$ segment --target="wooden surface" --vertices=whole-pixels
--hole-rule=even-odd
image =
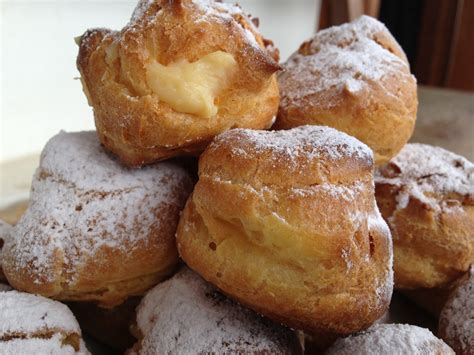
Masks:
[[[465,92],[443,89],[424,87],[419,88],[419,103],[418,116],[415,131],[410,141],[436,145],[447,149],[464,156],[471,161],[474,161],[474,93]]]

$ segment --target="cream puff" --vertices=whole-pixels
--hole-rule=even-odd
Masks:
[[[474,264],[463,277],[457,282],[457,286],[446,303],[440,315],[438,332],[440,337],[446,341],[456,352],[456,354],[465,355],[470,355],[474,354]]]
[[[259,131],[244,129],[234,129],[219,135],[201,156],[199,163],[199,179],[180,219],[177,235],[179,253],[188,265],[226,294],[262,314],[291,327],[315,334],[325,333],[346,334],[367,328],[387,310],[392,292],[392,249],[389,229],[379,213],[374,199],[372,150],[358,140],[332,128],[317,126],[304,126],[285,131]]]
[[[61,132],[49,141],[42,152],[40,164],[33,178],[29,207],[12,231],[14,238],[9,238],[3,249],[3,270],[10,284],[16,289],[60,300],[95,301],[106,307],[111,307],[120,303],[130,296],[142,294],[171,273],[179,261],[174,236],[180,212],[192,187],[192,182],[185,169],[172,162],[166,162],[138,170],[126,169],[105,152],[98,139],[95,131],[70,133]]]
[[[136,330],[138,334],[139,340],[131,353],[147,354],[283,354],[302,354],[301,344],[293,331],[271,322],[228,299],[190,269],[185,267],[170,279],[158,285],[146,294],[137,309],[137,323]]]
[[[410,72],[409,64],[403,51],[385,26],[374,18],[363,16],[350,23],[332,27],[318,32],[308,41],[303,43],[297,51],[283,64],[284,70],[278,77],[282,97],[275,128],[286,129],[307,124],[330,126],[354,136],[369,146],[374,152],[376,165],[380,165],[394,156],[411,137],[415,123],[418,102],[416,80]]]
[[[328,355],[347,355],[360,354],[369,355],[392,354],[400,354],[423,355],[427,354],[440,355],[455,355],[454,351],[440,339],[436,338],[428,329],[406,324],[377,324],[368,329],[367,331],[344,338],[339,339],[330,347],[326,353]]]
[[[256,21],[244,13],[239,7],[210,0],[141,0],[135,10],[130,21],[120,32],[103,29],[90,29],[77,41],[80,47],[77,62],[84,91],[90,104],[94,110],[95,122],[100,139],[106,148],[116,154],[127,166],[137,166],[179,155],[201,153],[214,136],[233,127],[262,129],[271,127],[278,109],[279,93],[275,72],[279,71],[278,56],[271,43],[260,35],[255,25]]]
[[[40,296],[14,291],[4,292],[0,291],[0,354],[89,354],[84,344],[79,326],[71,311],[64,304]]]
[[[441,148],[423,144],[407,144],[397,156],[376,172],[375,181],[377,203],[392,232],[394,247],[394,261],[395,287],[401,289],[430,289],[447,287],[464,273],[474,261],[474,164],[461,156]]]

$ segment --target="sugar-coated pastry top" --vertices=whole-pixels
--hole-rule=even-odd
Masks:
[[[350,136],[335,129],[321,126],[301,126],[290,130],[272,131],[267,131],[243,129],[233,129],[218,136],[208,148],[201,158],[200,173],[207,175],[218,175],[220,179],[236,180],[252,176],[255,181],[261,180],[262,184],[278,183],[279,185],[287,183],[294,188],[303,185],[322,184],[336,180],[343,182],[352,181],[362,171],[371,171],[373,164],[373,153],[365,144]],[[227,155],[232,157],[232,163],[229,167],[220,165],[220,159],[215,159],[217,155],[222,158]],[[268,174],[268,170],[272,170],[273,174]],[[285,176],[292,178],[286,179],[281,178]]]
[[[143,336],[139,349],[141,354],[152,354],[159,350],[160,353],[214,353],[218,354],[229,353],[295,353],[298,348],[295,336],[292,331],[272,323],[253,312],[228,299],[217,291],[214,287],[207,283],[197,274],[185,267],[169,280],[163,282],[147,293],[137,310],[137,325]]]
[[[84,355],[89,354],[82,339],[81,341],[79,350],[76,351],[73,346],[64,343],[63,337],[59,334],[54,334],[47,338],[38,338],[14,339],[4,342],[0,341],[0,353],[8,355],[39,354],[62,355]]]
[[[132,255],[136,248],[156,247],[156,243],[165,243],[159,235],[160,230],[168,230],[171,223],[177,223],[171,211],[181,207],[190,190],[191,180],[183,168],[173,163],[166,162],[138,170],[125,168],[103,150],[95,131],[70,133],[61,132],[48,142],[41,155],[40,165],[33,178],[29,208],[14,228],[15,238],[5,245],[4,263],[8,262],[12,274],[16,275],[18,271],[27,272],[34,283],[56,282],[73,283],[84,272],[91,274],[82,268],[92,260],[96,268],[110,266],[111,258],[106,250],[113,250],[114,254]],[[159,233],[152,240],[148,240],[153,233]],[[98,261],[94,255],[101,252],[101,256]],[[134,269],[129,262],[129,270]]]
[[[441,337],[459,354],[474,354],[474,265],[472,265],[464,278],[457,287],[446,303],[441,313],[440,318],[439,332]]]
[[[14,291],[9,292],[0,293],[0,312],[1,316],[0,329],[0,333],[3,337],[9,334],[28,334],[48,330],[57,330],[67,333],[81,333],[79,326],[71,311],[62,303],[40,296]]]
[[[87,353],[81,339],[81,331],[77,322],[71,311],[64,304],[40,296],[14,291],[0,292],[0,353],[15,353],[30,353],[27,351],[36,348],[35,353],[50,351],[55,354],[70,353]]]
[[[298,102],[317,93],[324,93],[317,102],[317,106],[328,107],[337,105],[342,91],[356,92],[368,89],[368,83],[378,83],[382,78],[397,75],[401,75],[402,80],[411,79],[406,57],[402,50],[382,23],[369,16],[362,16],[355,21],[323,30],[316,33],[312,39],[302,44],[298,51],[291,56],[284,65],[286,71],[280,75],[283,95],[281,105],[299,104]],[[316,84],[314,80],[305,80],[309,72],[318,77]]]
[[[327,355],[350,355],[357,354],[374,355],[385,354],[402,355],[406,354],[419,355],[431,354],[444,355],[450,354],[454,355],[454,351],[441,340],[435,337],[428,329],[406,324],[376,324],[366,331],[344,338],[338,339],[327,351]]]
[[[445,202],[449,199],[452,207],[459,205],[454,202],[457,201],[461,204],[474,205],[474,164],[463,157],[439,147],[422,144],[412,143],[406,145],[388,164],[376,171],[375,180],[377,184],[388,184],[399,188],[396,198],[398,210],[405,208],[409,202],[410,198],[414,198],[435,209],[441,207],[445,208],[450,206]]]

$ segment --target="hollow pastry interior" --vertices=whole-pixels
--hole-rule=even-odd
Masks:
[[[377,203],[392,232],[394,245],[394,257],[395,287],[400,289],[443,288],[461,276],[474,261],[474,165],[463,157],[438,147],[413,143],[405,146],[400,153],[385,166],[377,170],[375,178]]]
[[[63,304],[40,296],[14,291],[0,292],[0,353],[5,354],[21,354],[34,353],[89,354],[81,338],[81,331],[77,322],[70,310]]]
[[[174,235],[180,212],[193,183],[184,168],[170,161],[138,170],[131,170],[122,166],[104,151],[95,132],[66,133],[62,132],[49,141],[42,153],[40,164],[33,179],[29,208],[14,228],[15,238],[10,238],[3,248],[3,269],[9,281],[15,288],[61,300],[83,300],[96,301],[105,306],[114,306],[130,296],[142,293],[170,274],[178,261]]]
[[[153,353],[157,351],[165,353],[213,353],[217,354],[232,353],[239,353],[268,354],[272,353],[287,354],[301,354],[302,350],[296,335],[292,330],[276,324],[239,305],[218,292],[214,287],[205,282],[198,274],[185,267],[170,279],[157,286],[146,294],[137,310],[137,328],[141,339],[133,349],[140,353]]]
[[[372,173],[373,163],[370,149],[352,137],[327,127],[305,126],[286,131],[271,132],[236,129],[219,135],[200,158],[198,183],[183,212],[177,232],[179,254],[190,267],[227,294],[272,319],[309,332],[349,333],[365,328],[382,315],[388,306],[392,292],[391,249],[390,233],[379,213],[374,200]]]

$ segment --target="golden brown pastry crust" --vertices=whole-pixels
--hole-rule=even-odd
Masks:
[[[473,181],[474,165],[462,157],[441,148],[422,144],[407,144],[400,153],[385,166],[380,168],[376,174],[376,199],[381,212],[391,228],[394,245],[394,259],[395,287],[402,289],[437,288],[448,287],[450,283],[460,277],[474,261],[474,185]]]
[[[40,164],[34,176],[28,209],[14,228],[14,238],[9,238],[3,249],[3,270],[9,282],[14,288],[60,300],[95,301],[106,307],[111,307],[124,301],[127,297],[141,294],[170,274],[178,262],[178,258],[174,236],[180,212],[192,187],[192,182],[185,170],[172,162],[165,162],[138,170],[131,170],[123,167],[103,150],[95,132],[60,133],[50,140],[43,151]]]
[[[373,149],[377,166],[384,163],[396,154],[408,140],[412,134],[415,122],[418,103],[415,78],[411,74],[405,54],[384,25],[372,18],[364,16],[348,24],[327,29],[316,33],[312,39],[302,44],[297,52],[292,55],[283,66],[285,70],[279,74],[279,82],[281,93],[281,101],[275,128],[284,129],[309,124],[330,126],[356,137]]]
[[[240,11],[228,5],[206,1],[172,1],[140,1],[129,24],[119,32],[102,29],[88,30],[79,41],[80,47],[77,62],[84,90],[90,105],[94,108],[95,122],[101,140],[105,147],[118,155],[126,165],[137,166],[179,155],[200,153],[215,135],[234,127],[262,129],[271,126],[278,109],[279,95],[275,72],[279,69],[277,52],[271,50],[271,42],[262,38],[248,17]],[[145,65],[153,59],[164,65],[183,59],[193,62],[208,54],[219,50],[231,54],[237,62],[238,68],[215,100],[219,112],[209,119],[175,111],[167,104],[158,100],[147,85]],[[107,57],[112,50],[115,54]]]
[[[384,313],[390,300],[392,290],[391,251],[390,233],[375,205],[372,175],[373,163],[370,149],[355,139],[328,127],[305,126],[286,131],[271,132],[236,129],[219,135],[202,155],[199,164],[199,179],[181,217],[177,233],[178,247],[181,256],[188,265],[231,297],[274,320],[311,333],[350,333],[367,327]]]

